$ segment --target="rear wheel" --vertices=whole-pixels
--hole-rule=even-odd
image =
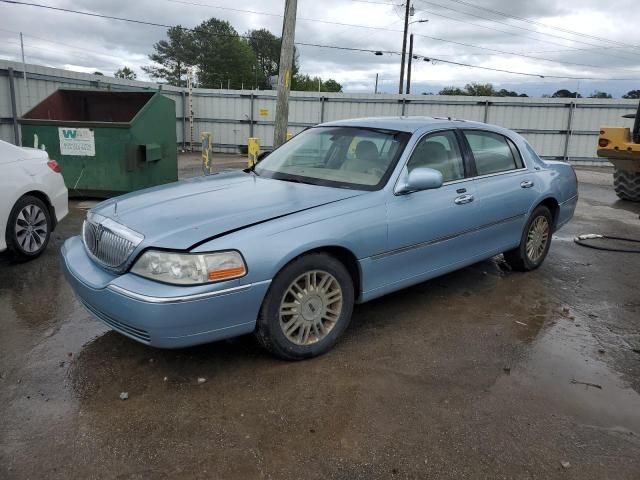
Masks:
[[[614,172],[614,188],[617,195],[620,199],[640,202],[640,172],[632,172],[621,170],[616,168]]]
[[[546,257],[550,246],[552,233],[551,229],[552,223],[552,216],[550,210],[546,207],[541,205],[536,208],[531,215],[524,228],[520,244],[517,248],[504,253],[504,257],[507,262],[514,270],[525,271],[529,271],[538,268],[543,262]]]
[[[285,267],[274,279],[263,303],[257,324],[256,336],[262,345],[275,355],[283,359],[296,360],[318,356],[331,349],[350,322],[354,301],[354,292],[353,283],[347,270],[342,263],[327,254],[318,253],[303,256],[295,260]]]
[[[6,241],[8,249],[16,261],[26,261],[38,257],[45,249],[49,240],[52,228],[51,216],[49,210],[43,201],[34,196],[26,195],[18,200],[10,213],[6,229]]]

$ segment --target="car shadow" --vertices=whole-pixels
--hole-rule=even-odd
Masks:
[[[447,344],[458,350],[470,332],[493,335],[493,330],[506,330],[520,343],[529,342],[539,334],[550,307],[542,300],[522,314],[522,326],[515,325],[511,313],[497,313],[501,307],[513,310],[521,300],[521,295],[517,293],[509,301],[509,292],[521,288],[508,279],[522,274],[510,272],[501,257],[497,257],[360,305],[355,306],[351,324],[334,349],[324,356],[302,362],[288,362],[277,359],[261,348],[252,335],[248,335],[204,345],[176,350],[157,349],[140,344],[115,332],[110,331],[87,343],[73,360],[69,373],[75,395],[80,399],[89,400],[98,393],[107,390],[130,389],[132,385],[141,390],[159,392],[158,388],[184,388],[199,385],[199,379],[219,385],[234,384],[236,378],[253,378],[261,372],[285,371],[295,379],[305,369],[339,364],[382,354],[390,342],[402,343],[412,338],[421,338],[424,342]]]

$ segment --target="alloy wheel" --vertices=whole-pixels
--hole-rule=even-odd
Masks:
[[[343,294],[341,286],[334,276],[325,271],[313,270],[299,276],[289,285],[282,299],[279,311],[280,315],[280,327],[288,340],[297,345],[308,345],[316,343],[325,338],[335,326],[339,319],[343,308]]]
[[[542,216],[537,216],[531,224],[527,237],[526,245],[525,247],[527,256],[531,262],[536,263],[543,257],[549,238],[550,229],[549,227],[549,223],[546,217]]]
[[[30,204],[23,207],[20,211],[16,219],[15,226],[15,236],[18,244],[23,251],[27,253],[34,253],[41,249],[46,240],[48,232],[48,228],[46,216],[42,209],[38,205]]]

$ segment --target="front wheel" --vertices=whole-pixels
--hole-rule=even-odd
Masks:
[[[514,270],[523,271],[529,271],[538,268],[543,262],[546,257],[550,247],[552,231],[551,232],[552,218],[550,210],[546,207],[541,205],[534,210],[526,224],[523,232],[519,246],[512,250],[505,252],[504,257],[507,262]]]
[[[345,266],[332,256],[320,252],[300,257],[289,264],[274,278],[263,304],[257,323],[256,336],[262,345],[276,356],[289,360],[299,360],[320,355],[331,349],[350,322],[354,301],[354,291],[353,282]]]
[[[52,222],[49,210],[41,199],[26,194],[17,201],[10,213],[6,229],[6,241],[8,249],[16,261],[23,262],[38,257],[45,249],[49,240],[52,228]]]

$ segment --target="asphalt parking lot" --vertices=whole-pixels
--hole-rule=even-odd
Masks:
[[[78,233],[88,203],[73,201],[70,215],[60,224],[45,255],[34,262],[16,265],[0,254],[0,478],[219,478],[223,479],[530,478],[640,478],[640,255],[590,250],[572,243],[577,233],[603,233],[640,238],[640,205],[616,200],[608,171],[580,170],[580,199],[574,220],[554,237],[549,257],[539,270],[526,274],[509,272],[499,257],[357,307],[349,330],[334,350],[321,358],[297,363],[278,361],[261,350],[251,336],[183,350],[165,351],[145,347],[105,328],[80,306],[62,277],[58,256],[63,240]],[[198,172],[197,157],[182,161],[187,176]]]

